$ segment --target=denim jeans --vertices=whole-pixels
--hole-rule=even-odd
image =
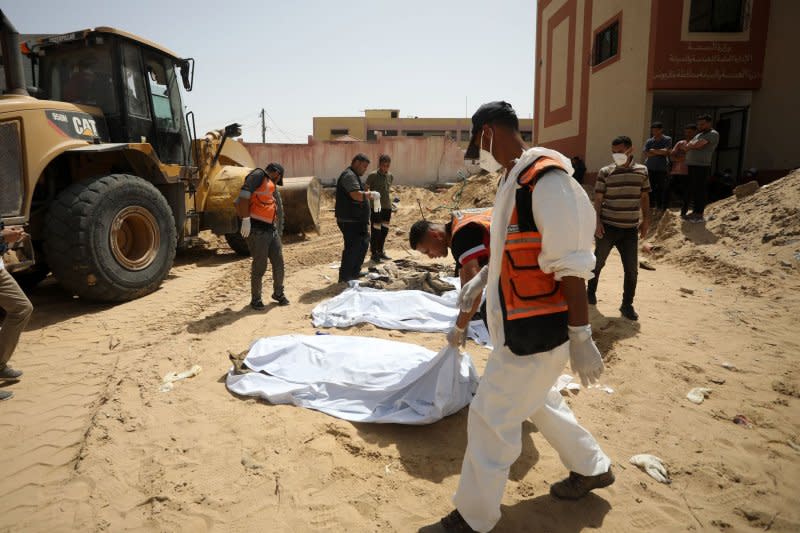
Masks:
[[[604,223],[604,236],[596,240],[596,247],[595,251],[596,261],[594,272],[594,278],[588,282],[588,292],[596,293],[600,273],[612,249],[616,247],[621,257],[624,271],[623,305],[632,305],[635,294],[638,276],[638,228],[619,228]]]

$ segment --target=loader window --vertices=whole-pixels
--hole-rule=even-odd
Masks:
[[[155,124],[156,148],[159,157],[163,162],[184,164],[188,153],[189,143],[188,136],[183,125],[183,109],[179,86],[179,74],[175,64],[175,60],[167,56],[144,50],[143,53],[146,81],[149,85],[153,116]]]
[[[144,80],[140,63],[139,50],[135,47],[126,43],[122,45],[123,57],[123,85],[126,94],[127,108],[130,114],[145,119],[149,119],[150,115],[148,107],[147,96]]]
[[[106,115],[112,115],[118,112],[113,81],[110,49],[107,44],[93,46],[89,48],[77,48],[66,45],[49,51],[41,59],[41,78],[40,87],[45,91],[45,98],[55,100],[96,106],[101,108]]]

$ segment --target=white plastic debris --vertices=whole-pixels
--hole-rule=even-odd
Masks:
[[[667,470],[661,459],[655,456],[648,454],[639,454],[631,457],[630,462],[646,472],[649,475],[658,482],[668,484],[672,481],[669,479]]]
[[[738,370],[736,366],[729,362],[724,362],[720,365],[724,368],[731,371],[736,371]]]
[[[160,390],[162,392],[167,392],[172,390],[175,382],[196,376],[202,371],[202,367],[198,365],[195,365],[189,369],[179,373],[175,372],[170,372],[164,376]]]
[[[710,396],[712,389],[708,388],[698,387],[690,390],[686,397],[692,402],[699,405],[703,403],[704,399]]]

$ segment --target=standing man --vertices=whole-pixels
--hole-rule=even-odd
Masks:
[[[701,223],[705,222],[704,211],[707,200],[707,194],[708,180],[711,174],[714,152],[719,142],[719,133],[712,128],[712,117],[706,113],[697,117],[697,126],[699,131],[687,145],[686,163],[688,168],[688,173],[693,191],[693,211],[687,218],[688,222]]]
[[[612,248],[616,247],[620,254],[624,271],[624,284],[622,305],[620,309],[622,316],[633,321],[639,320],[633,305],[638,275],[638,238],[646,236],[650,223],[649,193],[651,189],[648,176],[648,169],[643,165],[634,163],[631,138],[624,136],[619,136],[612,141],[612,157],[615,163],[599,169],[595,187],[596,239],[594,278],[588,282],[588,299],[590,304],[596,304],[596,292],[600,273]]]
[[[651,137],[645,142],[644,151],[647,158],[645,163],[647,168],[652,189],[650,202],[655,209],[665,210],[669,207],[670,189],[669,158],[672,142],[671,137],[663,135],[663,123],[654,121],[651,125]]]
[[[409,235],[409,243],[411,248],[433,258],[446,257],[449,249],[456,260],[456,273],[459,277],[462,287],[472,280],[489,261],[490,243],[491,209],[479,209],[477,210],[457,211],[452,214],[451,221],[445,224],[435,223],[425,220],[417,221],[411,228]],[[466,341],[466,329],[479,307],[481,302],[479,297],[472,308],[460,311],[452,328],[448,334],[447,338],[450,345],[457,348],[464,345]],[[486,320],[484,308],[482,318]]]
[[[264,170],[256,168],[247,176],[237,201],[237,211],[242,220],[240,233],[247,241],[252,256],[251,277],[251,307],[255,310],[263,310],[265,306],[262,300],[263,277],[267,269],[267,260],[273,266],[273,290],[272,299],[282,306],[290,304],[284,293],[284,275],[285,271],[281,239],[284,217],[282,202],[276,185],[283,180],[284,169],[279,163],[270,163]]]
[[[0,329],[0,380],[7,381],[16,381],[24,374],[20,371],[11,368],[8,363],[18,344],[21,334],[28,322],[33,310],[33,306],[12,276],[4,267],[2,256],[8,249],[8,245],[16,243],[25,236],[22,226],[5,227],[4,223],[0,220],[0,306],[5,312],[5,318]],[[13,395],[12,391],[0,390],[0,401],[11,399]]]
[[[571,176],[572,168],[569,160],[558,152],[541,148],[526,149],[520,133],[517,116],[507,102],[493,102],[481,106],[472,118],[472,138],[464,158],[479,159],[482,169],[491,172],[509,168],[499,187],[492,216],[489,263],[459,293],[460,310],[470,309],[486,287],[488,325],[494,347],[469,410],[468,441],[459,485],[453,500],[457,509],[428,530],[470,532],[491,530],[500,518],[500,505],[510,467],[521,453],[521,423],[530,417],[570,471],[569,478],[551,485],[551,494],[557,498],[580,499],[592,490],[610,485],[614,480],[609,460],[590,433],[579,425],[562,397],[553,386],[569,359],[585,385],[596,380],[604,368],[601,357],[591,338],[584,280],[591,277],[594,217],[588,196]]]
[[[676,143],[670,152],[670,159],[672,163],[671,170],[672,179],[680,183],[682,200],[680,215],[682,219],[686,218],[690,201],[691,193],[691,186],[688,174],[688,168],[686,162],[687,146],[697,133],[697,128],[695,124],[687,124],[684,128],[684,138]]]
[[[574,170],[573,176],[579,184],[583,184],[584,179],[587,168],[584,161],[580,157],[576,155],[571,158],[572,165]]]
[[[335,206],[335,214],[338,226],[343,235],[344,245],[339,272],[339,282],[347,282],[358,279],[360,275],[360,270],[369,247],[370,199],[376,202],[380,202],[380,192],[365,190],[361,179],[368,167],[370,161],[364,153],[359,153],[353,158],[350,166],[344,170],[337,180]]]
[[[369,191],[378,192],[380,196],[380,212],[371,212],[371,231],[370,248],[372,261],[379,262],[392,259],[385,254],[385,244],[389,231],[389,225],[392,213],[392,205],[390,193],[390,188],[393,182],[393,175],[388,171],[392,160],[388,154],[382,154],[379,158],[379,165],[378,170],[368,175],[366,182],[366,187]]]

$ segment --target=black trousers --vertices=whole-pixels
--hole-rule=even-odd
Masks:
[[[703,215],[707,202],[708,180],[712,168],[704,166],[696,166],[690,165],[688,168],[689,181],[692,189],[693,205],[692,214]]]
[[[367,222],[353,222],[337,221],[338,226],[343,235],[344,241],[344,245],[339,272],[339,282],[344,282],[357,279],[369,247],[370,236]]]
[[[669,204],[671,177],[667,171],[649,171],[649,178],[651,186],[650,201],[651,207],[654,207],[662,209],[667,209]]]
[[[382,255],[384,251],[385,242],[389,232],[389,226],[392,213],[391,208],[384,208],[378,213],[372,212],[371,217],[371,226],[370,249],[373,257]]]
[[[685,216],[687,214],[690,203],[691,195],[692,191],[690,178],[686,175],[674,174],[672,177],[672,182],[677,184],[680,188],[681,202],[681,216]]]
[[[622,305],[632,305],[634,299],[638,277],[638,228],[620,228],[603,223],[604,229],[604,238],[597,239],[595,252],[596,264],[594,271],[594,278],[588,282],[587,288],[590,293],[596,293],[600,274],[612,249],[616,247],[621,257],[624,271],[624,280]]]

